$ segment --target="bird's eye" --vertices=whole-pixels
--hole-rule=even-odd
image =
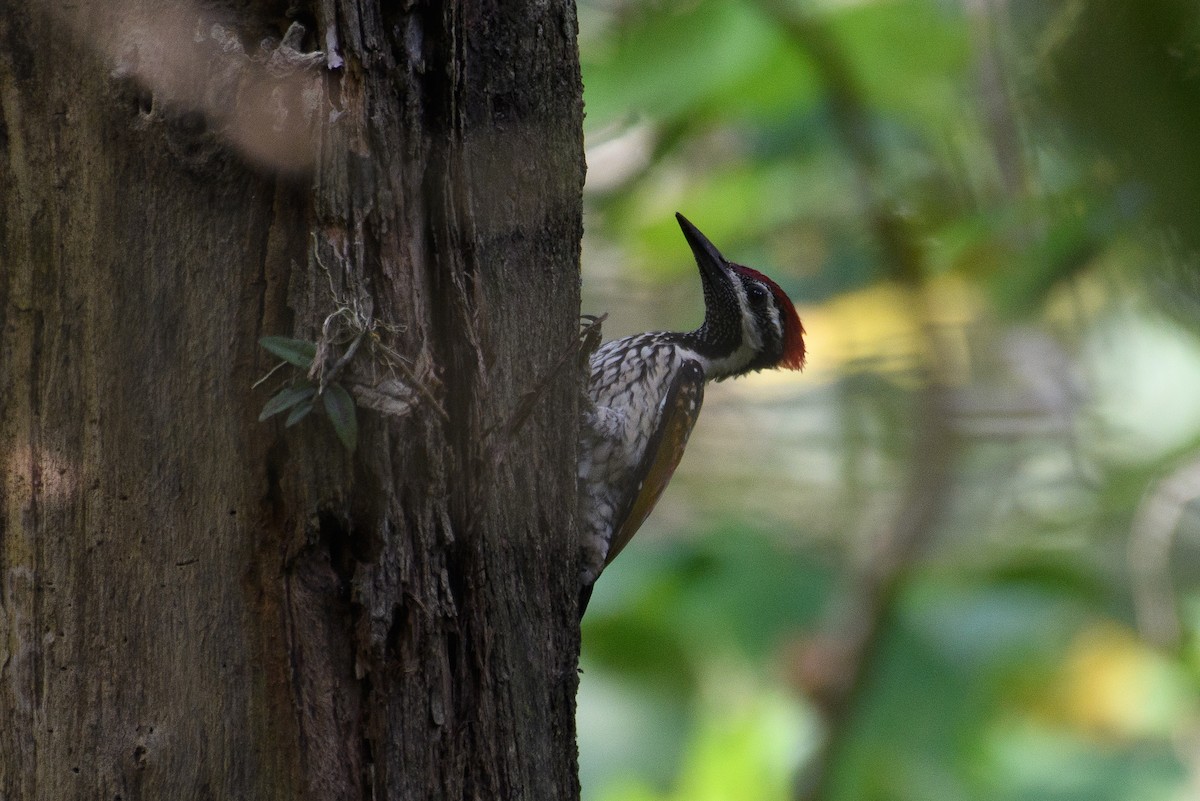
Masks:
[[[751,302],[757,305],[761,304],[767,299],[768,293],[765,287],[757,283],[750,283],[747,290],[748,296]]]

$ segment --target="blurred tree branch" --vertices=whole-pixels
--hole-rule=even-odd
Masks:
[[[932,321],[924,291],[925,263],[915,234],[893,203],[881,191],[883,167],[882,150],[873,132],[868,105],[852,68],[834,35],[817,15],[805,13],[779,0],[759,0],[764,11],[814,63],[827,92],[834,132],[852,162],[859,197],[887,275],[910,292],[924,359],[917,370],[920,383],[914,415],[914,438],[908,482],[891,520],[849,582],[842,602],[825,624],[832,662],[828,667],[830,680],[814,700],[824,716],[826,730],[824,739],[796,786],[797,801],[819,801],[830,797],[835,770],[852,738],[855,715],[877,657],[882,636],[894,619],[897,601],[912,563],[924,546],[949,498],[953,481],[952,463],[955,449],[948,392],[940,370],[949,363],[949,348]]]
[[[1200,496],[1200,461],[1193,460],[1184,464],[1169,475],[1150,485],[1135,512],[1127,551],[1131,577],[1136,620],[1140,634],[1154,645],[1168,649],[1178,649],[1184,636],[1171,576],[1171,555],[1180,522],[1188,505]]]
[[[854,168],[859,198],[882,256],[882,262],[890,277],[911,288],[918,288],[922,280],[922,259],[908,225],[895,208],[876,188],[882,184],[883,161],[880,147],[873,132],[868,105],[851,67],[834,35],[816,14],[804,13],[780,0],[760,0],[760,6],[800,50],[804,51],[812,60],[826,89],[834,129]]]
[[[963,0],[970,25],[972,43],[976,53],[976,78],[975,87],[979,97],[979,105],[1004,189],[1009,198],[1018,199],[1029,193],[1030,182],[1020,126],[1013,110],[1004,54],[999,38],[1007,12],[1007,0]]]

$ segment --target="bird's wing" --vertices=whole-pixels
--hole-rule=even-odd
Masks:
[[[635,476],[643,476],[643,480],[630,488],[624,514],[617,518],[621,522],[614,533],[604,563],[609,564],[632,538],[652,510],[671,478],[681,458],[703,401],[705,377],[700,364],[689,360],[682,364],[661,403],[655,428]]]

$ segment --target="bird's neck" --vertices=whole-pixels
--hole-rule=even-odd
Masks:
[[[746,372],[756,355],[756,350],[737,329],[727,330],[713,326],[707,321],[694,331],[673,334],[673,338],[677,345],[694,353],[703,367],[707,380],[719,380],[740,375]]]

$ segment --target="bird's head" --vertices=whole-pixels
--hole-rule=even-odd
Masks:
[[[696,334],[698,352],[707,360],[706,375],[716,380],[769,368],[802,369],[805,361],[804,329],[792,302],[778,285],[760,272],[728,261],[698,228],[677,212],[676,217],[697,261],[703,284],[706,320]]]

